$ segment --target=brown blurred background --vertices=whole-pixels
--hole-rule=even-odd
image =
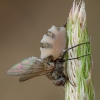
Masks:
[[[48,79],[44,76],[38,77],[25,82],[21,83],[18,81],[19,77],[11,77],[6,74],[6,71],[13,65],[28,57],[33,56],[40,57],[40,48],[39,50],[40,45],[40,41],[44,33],[46,33],[49,28],[53,25],[61,26],[62,25],[66,22],[73,0],[0,0],[0,100],[64,100],[64,89],[61,87],[57,87]],[[93,73],[93,81],[96,94],[96,100],[100,100],[100,78],[99,80],[100,74],[100,53],[100,26],[100,0],[85,0],[86,4],[86,10],[87,14],[88,26],[89,33],[92,39],[92,48],[94,64]]]

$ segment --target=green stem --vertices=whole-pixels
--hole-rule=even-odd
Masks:
[[[88,34],[87,26],[86,21],[85,3],[83,1],[78,3],[74,1],[73,6],[69,14],[67,25],[66,27],[67,31],[67,42],[68,46],[67,47],[69,48],[76,45],[83,43],[85,43],[87,44],[79,45],[79,46],[69,50],[67,55],[65,56],[69,59],[70,58],[74,58],[79,57],[79,59],[78,59],[68,60],[66,64],[68,76],[71,83],[76,85],[74,86],[73,86],[68,82],[66,83],[65,92],[65,100],[94,100],[94,93],[92,81],[92,65],[91,52],[91,48],[90,44],[86,43],[86,42],[90,42]],[[80,57],[80,56],[83,56],[85,57],[81,57]],[[87,55],[88,56],[85,56],[83,55]],[[86,54],[90,54],[88,55]]]

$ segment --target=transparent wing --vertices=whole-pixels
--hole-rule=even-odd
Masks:
[[[49,67],[45,64],[47,63],[42,62],[44,61],[35,57],[31,57],[23,60],[19,63],[15,65],[7,71],[7,74],[13,76],[23,75],[28,74],[33,74],[31,75],[36,76],[36,74],[42,72],[43,71],[50,70],[52,69],[48,68]]]
[[[21,82],[28,80],[37,76],[45,75],[47,73],[51,72],[51,70],[44,70],[42,71],[33,73],[22,75],[19,80]]]

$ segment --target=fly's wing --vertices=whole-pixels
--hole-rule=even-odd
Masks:
[[[52,71],[50,70],[44,70],[37,72],[28,74],[22,75],[19,80],[21,82],[28,80],[37,76],[45,75],[47,73]]]
[[[33,77],[34,76],[38,75],[38,73],[48,70],[51,70],[46,63],[47,62],[44,63],[42,59],[39,59],[35,57],[31,57],[23,60],[19,63],[15,65],[7,71],[7,74],[13,76],[23,75],[28,76],[28,73],[30,77],[32,73]]]

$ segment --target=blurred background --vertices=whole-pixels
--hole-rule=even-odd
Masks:
[[[57,87],[48,79],[44,76],[40,76],[40,77],[29,80],[25,82],[21,83],[18,81],[19,77],[12,77],[7,75],[5,72],[15,64],[28,57],[33,56],[40,57],[40,41],[43,36],[52,25],[62,26],[67,20],[68,15],[73,2],[73,0],[0,0],[0,100],[64,100],[64,91],[63,87]],[[89,35],[91,36],[92,40],[92,48],[94,64],[93,69],[93,82],[95,91],[96,99],[96,100],[100,100],[100,94],[99,96],[100,90],[100,78],[99,80],[100,72],[100,58],[99,54],[100,50],[100,11],[100,0],[85,0],[87,16],[88,26]]]

